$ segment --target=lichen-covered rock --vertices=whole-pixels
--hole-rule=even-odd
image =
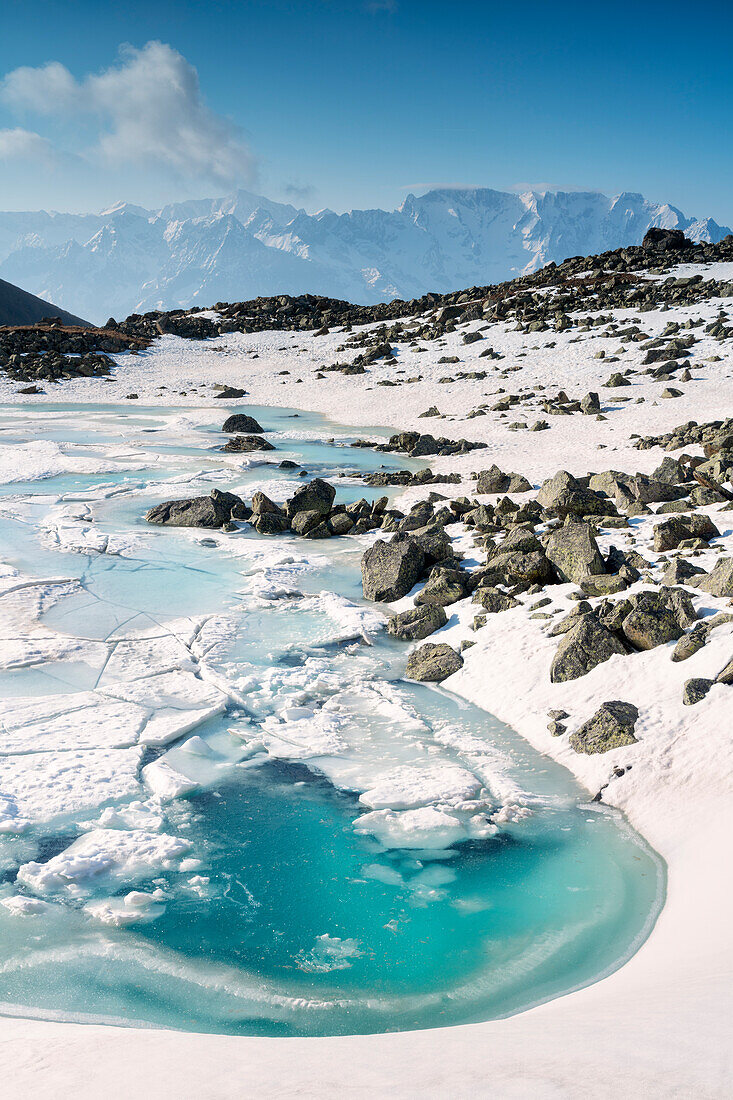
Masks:
[[[605,565],[590,525],[586,523],[568,523],[550,534],[545,549],[546,556],[555,568],[561,581],[579,583],[589,577],[605,574]]]
[[[290,523],[284,513],[280,512],[267,512],[254,513],[250,522],[256,531],[260,534],[274,535],[284,533],[289,530]]]
[[[389,634],[403,640],[415,641],[424,639],[447,623],[447,616],[442,606],[436,605],[425,605],[406,610],[390,619],[387,628]]]
[[[733,596],[733,558],[722,558],[716,564],[711,572],[703,576],[696,583],[695,587],[712,595],[720,597]]]
[[[415,598],[415,604],[424,605],[448,606],[460,600],[466,595],[467,575],[460,570],[437,566],[432,571],[424,588]]]
[[[720,534],[719,530],[707,515],[675,515],[654,527],[653,545],[655,552],[665,552],[677,548],[684,540],[699,539],[708,542]]]
[[[703,624],[697,624],[689,633],[683,634],[677,643],[673,651],[671,658],[673,662],[680,662],[688,659],[701,649],[706,644],[709,634],[707,626]]]
[[[328,524],[329,528],[334,535],[344,535],[349,533],[354,526],[354,520],[345,512],[333,514],[329,519]]]
[[[621,655],[626,654],[627,650],[619,639],[601,624],[593,614],[586,614],[581,616],[576,624],[562,637],[551,664],[550,675],[551,682],[563,682],[579,678],[617,654]]]
[[[499,553],[491,557],[489,562],[491,570],[499,574],[507,584],[518,585],[545,584],[555,579],[552,567],[543,549],[526,551],[519,550]]]
[[[616,510],[613,504],[582,484],[567,471],[560,471],[551,478],[543,482],[537,495],[536,500],[547,514],[564,518],[568,515],[584,516],[613,514]]]
[[[523,475],[515,473],[504,473],[495,463],[487,470],[481,471],[478,476],[476,489],[479,494],[496,494],[510,492],[520,493],[529,491],[532,487],[530,483]]]
[[[602,753],[638,742],[633,732],[639,716],[638,708],[634,704],[615,700],[604,702],[594,715],[569,737],[569,743],[576,752],[590,754]]]
[[[688,679],[684,684],[682,701],[684,705],[694,705],[702,700],[707,694],[713,684],[713,680],[697,677]]]
[[[400,539],[396,538],[389,543],[378,539],[363,555],[361,565],[363,594],[366,599],[391,602],[407,594],[421,576],[425,563],[425,555],[416,541],[410,537]]]
[[[675,612],[667,595],[668,590],[639,592],[628,599],[631,607],[621,624],[622,632],[631,645],[640,650],[649,650],[658,646],[680,638],[683,632]]]
[[[426,643],[414,651],[410,656],[407,663],[406,672],[407,677],[414,680],[429,682],[441,682],[460,669],[463,665],[463,659],[452,647],[446,644],[440,644]]]
[[[661,580],[661,584],[665,586],[673,586],[681,584],[686,584],[692,577],[703,574],[704,570],[683,558],[678,557],[667,566]]]
[[[303,536],[316,527],[322,522],[322,514],[318,511],[310,510],[308,511],[300,511],[293,516],[290,522],[291,529],[297,534]]]
[[[499,613],[515,607],[520,606],[521,603],[508,594],[495,587],[487,587],[478,588],[473,597],[473,603],[479,604],[482,607],[489,613]]]

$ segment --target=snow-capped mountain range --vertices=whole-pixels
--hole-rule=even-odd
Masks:
[[[594,192],[527,192],[518,194],[479,189],[435,189],[420,197],[409,194],[397,211],[356,210],[340,215],[326,209],[314,214],[240,190],[226,197],[173,203],[155,211],[122,202],[103,213],[78,215],[41,212],[0,212],[0,276],[93,321],[159,308],[187,307],[281,293],[316,293],[367,303],[502,281],[574,255],[591,254],[640,242],[649,227],[681,228],[694,240],[717,241],[732,231],[710,219],[689,219],[673,206],[651,202],[632,192],[613,197]]]

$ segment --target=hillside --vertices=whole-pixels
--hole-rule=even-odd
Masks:
[[[67,325],[80,325],[85,326],[87,322],[34,295],[23,290],[19,287],[0,279],[0,325],[22,325],[35,324],[47,317],[58,317]]]

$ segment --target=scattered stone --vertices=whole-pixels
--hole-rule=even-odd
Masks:
[[[579,678],[615,655],[625,655],[627,651],[623,643],[592,614],[585,614],[580,616],[578,621],[563,637],[553,658],[550,671],[551,683],[564,682]]]
[[[436,605],[425,605],[409,609],[398,614],[389,620],[387,628],[389,634],[406,641],[413,641],[422,640],[446,624],[447,616],[442,606]]]
[[[713,681],[705,678],[696,677],[687,680],[684,685],[682,701],[684,705],[694,705],[702,700],[707,694],[713,684]]]

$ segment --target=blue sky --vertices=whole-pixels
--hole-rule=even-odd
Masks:
[[[733,70],[728,55],[733,29],[733,5],[727,2],[614,4],[454,2],[391,0],[267,0],[98,3],[4,0],[0,58],[0,208],[99,209],[120,198],[149,205],[185,197],[222,194],[238,185],[312,209],[399,205],[407,191],[442,185],[629,190],[679,206],[686,213],[733,224],[733,149],[730,116]]]

